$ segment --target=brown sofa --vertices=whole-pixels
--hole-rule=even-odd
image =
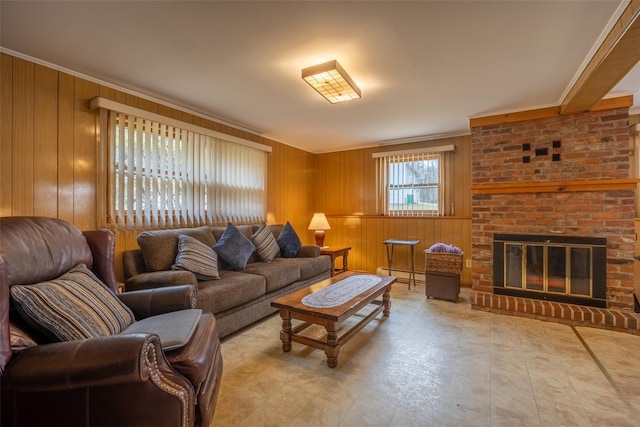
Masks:
[[[222,360],[216,320],[213,315],[195,310],[195,289],[191,286],[168,287],[116,295],[117,285],[114,273],[114,237],[109,230],[80,231],[69,223],[58,219],[33,217],[0,217],[0,340],[1,426],[42,426],[46,425],[83,426],[209,426],[213,418],[222,372]],[[38,328],[37,322],[25,315],[25,306],[15,289],[40,289],[50,285],[54,298],[64,294],[60,289],[61,277],[70,277],[80,263],[87,278],[93,273],[98,279],[72,285],[74,290],[96,290],[106,300],[127,306],[135,319],[129,326],[144,325],[155,322],[160,329],[175,330],[174,323],[164,319],[186,314],[193,315],[189,335],[183,335],[184,341],[170,350],[159,335],[145,332],[113,334],[57,342]],[[65,307],[60,313],[64,316],[68,311],[63,304],[47,304],[53,308]],[[75,300],[77,306],[91,300],[81,297]],[[53,300],[63,302],[66,297]]]
[[[138,237],[139,249],[127,251],[123,254],[124,271],[126,282],[125,287],[127,291],[132,290],[154,288],[168,284],[191,284],[198,287],[196,307],[214,314],[219,324],[219,332],[221,338],[277,311],[270,306],[271,301],[280,296],[325,279],[331,277],[331,261],[329,257],[321,254],[318,246],[303,246],[296,257],[290,258],[279,256],[270,262],[263,262],[255,253],[250,257],[246,267],[239,272],[221,266],[219,270],[220,278],[212,280],[198,280],[194,274],[189,271],[170,270],[178,252],[178,238],[180,234],[189,235],[211,247],[219,240],[227,227],[201,227],[142,232]],[[249,239],[258,230],[258,225],[237,225],[238,230]],[[271,225],[270,230],[277,239],[284,225]]]

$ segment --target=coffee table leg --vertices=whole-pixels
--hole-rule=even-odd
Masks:
[[[291,336],[293,332],[292,330],[291,315],[289,310],[280,310],[280,315],[282,319],[282,328],[280,334],[280,338],[282,342],[282,348],[283,352],[289,352],[291,349]]]
[[[385,316],[389,316],[390,314],[391,301],[390,294],[390,286],[388,286],[385,291],[383,295],[383,315]]]
[[[327,341],[325,347],[325,353],[327,357],[327,364],[329,368],[335,368],[337,365],[337,358],[339,354],[340,350],[338,339],[338,332],[339,326],[337,322],[329,321],[326,327],[327,333]]]

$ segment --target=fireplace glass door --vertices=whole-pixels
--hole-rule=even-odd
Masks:
[[[571,248],[571,284],[570,293],[573,294],[585,296],[591,296],[592,282],[591,284],[592,259],[591,248]]]
[[[590,296],[591,278],[591,260],[592,256],[590,247],[580,247],[565,245],[560,245],[520,243],[505,243],[505,287],[538,292],[545,292],[570,295]]]

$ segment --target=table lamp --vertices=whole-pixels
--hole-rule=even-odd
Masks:
[[[310,230],[315,230],[315,234],[314,234],[317,246],[324,247],[325,232],[323,231],[331,228],[324,213],[314,213],[308,228]]]

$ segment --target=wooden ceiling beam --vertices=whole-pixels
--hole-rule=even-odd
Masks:
[[[591,110],[593,106],[605,96],[640,60],[640,0],[632,0],[613,27],[561,104],[561,114],[568,114]]]

